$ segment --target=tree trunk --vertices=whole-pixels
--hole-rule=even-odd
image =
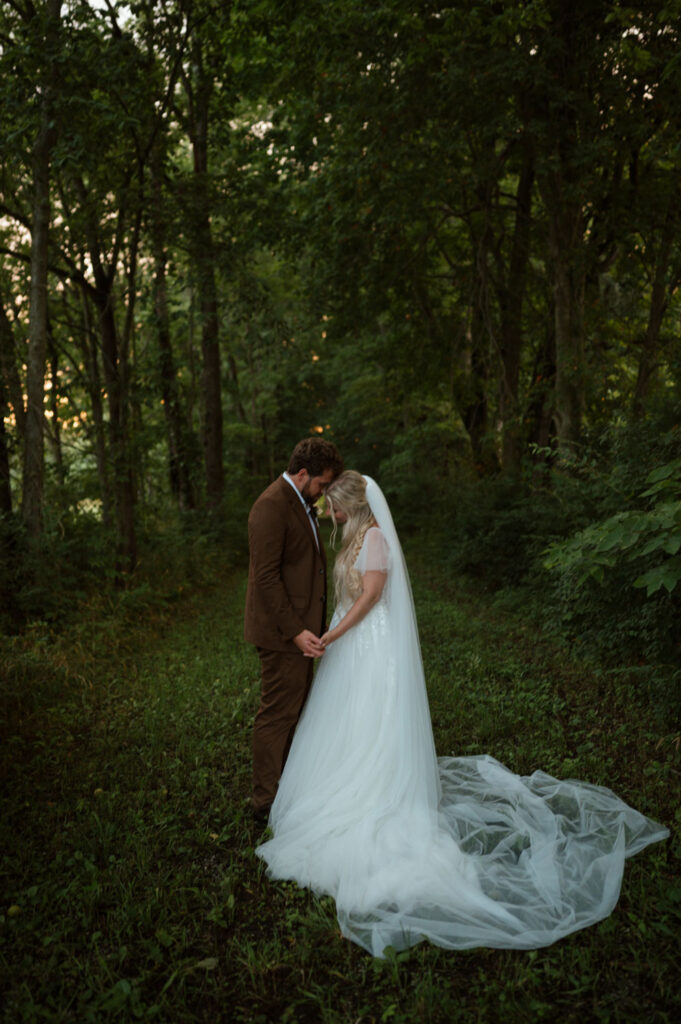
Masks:
[[[530,253],[530,236],[532,193],[534,181],[534,156],[529,142],[526,146],[516,194],[516,213],[511,254],[506,284],[500,295],[500,352],[502,371],[499,396],[499,415],[502,426],[502,465],[505,470],[513,472],[518,471],[521,456],[520,435],[521,430],[518,394],[520,363],[523,338],[522,320],[526,281],[526,274]]]
[[[48,261],[48,241],[50,218],[50,159],[56,136],[52,116],[54,70],[48,66],[43,82],[40,111],[40,124],[32,153],[33,183],[29,331],[26,389],[27,399],[24,445],[22,516],[30,536],[38,536],[42,529],[42,513],[44,466],[44,397],[47,338]],[[48,0],[46,7],[45,35],[48,53],[54,53],[62,0]]]
[[[224,490],[223,450],[223,428],[217,292],[214,264],[215,259],[209,209],[208,178],[208,134],[209,110],[212,82],[204,67],[200,43],[194,44],[194,55],[197,78],[196,86],[190,97],[190,115],[194,173],[194,258],[196,269],[201,323],[202,367],[201,382],[204,408],[203,433],[207,502],[210,507],[215,507],[222,501]]]
[[[5,384],[5,398],[13,413],[15,422],[18,440],[23,444],[25,429],[25,412],[22,386],[17,365],[17,354],[12,325],[5,310],[2,294],[0,292],[0,374]]]
[[[546,449],[551,442],[552,412],[552,404],[555,387],[555,354],[554,317],[547,327],[544,341],[536,355],[533,374],[533,384],[525,417],[528,428],[527,434],[529,441],[542,449]],[[539,460],[545,461],[542,455]]]
[[[114,481],[113,487],[115,504],[118,568],[125,572],[132,572],[136,563],[136,539],[134,519],[134,479],[128,451],[126,396],[124,392],[124,376],[120,365],[118,339],[112,306],[113,298],[110,288],[103,292],[98,287],[96,302],[99,310],[104,376],[108,396],[109,418],[109,440],[112,457]]]
[[[583,321],[585,278],[583,264],[583,215],[580,203],[566,198],[559,182],[555,179],[548,191],[549,250],[553,279],[553,295],[555,311],[555,386],[554,419],[557,440],[560,447],[569,449],[579,439],[584,403],[584,390],[585,382]]]
[[[36,536],[42,531],[42,513],[44,462],[44,397],[47,338],[48,238],[50,215],[49,180],[50,156],[54,134],[49,124],[47,112],[43,112],[43,120],[33,152],[33,166],[34,188],[32,222],[29,333],[26,386],[27,399],[24,442],[22,515],[30,536]]]
[[[152,233],[155,265],[154,286],[154,304],[159,350],[159,373],[169,455],[169,474],[171,489],[177,500],[180,509],[193,508],[195,504],[187,451],[186,432],[183,422],[178,393],[176,373],[171,339],[166,274],[167,257],[166,252],[161,183],[162,166],[158,151],[155,151],[152,166]]]
[[[48,340],[50,360],[50,374],[49,407],[51,415],[51,428],[46,432],[52,447],[52,452],[55,462],[59,483],[63,486],[65,482],[65,470],[62,450],[59,405],[60,390],[59,385],[59,355],[53,339],[51,330],[48,324]]]
[[[579,439],[585,402],[585,358],[584,313],[587,260],[593,264],[597,249],[587,242],[585,214],[589,197],[593,197],[593,180],[602,159],[594,147],[593,133],[602,125],[593,96],[597,65],[603,60],[604,36],[610,34],[603,21],[604,5],[580,0],[572,3],[554,2],[550,4],[551,32],[547,42],[547,79],[540,89],[532,89],[531,116],[538,129],[535,136],[539,161],[538,183],[546,211],[548,266],[551,274],[555,341],[555,383],[553,417],[556,439],[560,449],[568,454]],[[617,164],[617,152],[612,150],[611,157]],[[620,178],[618,169],[613,180]]]
[[[102,520],[105,526],[110,527],[113,521],[112,510],[113,501],[106,446],[106,435],[102,397],[101,377],[98,356],[98,346],[91,320],[91,311],[86,289],[84,286],[81,290],[82,298],[83,328],[84,339],[82,348],[88,383],[94,430],[94,448],[102,505]]]
[[[482,350],[483,336],[479,326],[473,328],[469,356],[469,398],[462,412],[462,420],[469,436],[476,471],[481,475],[498,470],[498,461],[490,440],[488,396],[487,391],[489,375],[488,363]]]
[[[198,285],[201,321],[201,338],[203,362],[201,379],[204,405],[203,439],[205,462],[207,499],[209,506],[214,507],[222,500],[224,489],[223,454],[223,424],[221,398],[221,366],[219,345],[217,293],[212,253],[212,236],[208,214],[202,212],[197,227],[198,250],[197,255]]]
[[[663,320],[668,307],[670,290],[667,282],[672,246],[676,234],[678,221],[677,208],[678,200],[677,195],[673,194],[672,203],[667,212],[656,261],[646,331],[642,345],[634,394],[632,410],[634,418],[639,418],[643,415],[645,404],[656,375],[660,333]]]
[[[8,405],[3,377],[0,374],[0,515],[12,513],[12,498],[8,439],[5,426],[5,417],[8,411]]]
[[[498,470],[498,461],[489,429],[489,402],[488,398],[489,366],[488,356],[492,334],[489,323],[488,300],[488,269],[487,265],[490,237],[490,225],[486,224],[480,239],[476,239],[471,235],[476,258],[472,288],[473,292],[470,313],[470,334],[468,399],[462,412],[462,420],[469,435],[476,471],[481,475]]]

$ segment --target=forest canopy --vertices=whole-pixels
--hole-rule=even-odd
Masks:
[[[10,622],[46,613],[39,582],[47,562],[76,561],[89,579],[131,580],[149,530],[190,523],[210,531],[242,514],[253,494],[283,468],[294,442],[313,431],[337,442],[348,464],[378,475],[406,524],[443,530],[453,566],[506,587],[552,572],[562,609],[592,585],[606,619],[624,585],[633,617],[650,616],[656,658],[671,656],[660,638],[674,618],[681,567],[681,479],[679,444],[681,225],[681,1],[649,0],[635,7],[598,0],[491,0],[440,2],[143,0],[11,0],[0,8],[0,117],[3,125],[0,212],[0,499],[4,617]]]

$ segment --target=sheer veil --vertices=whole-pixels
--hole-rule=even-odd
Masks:
[[[397,699],[400,705],[399,726],[406,731],[402,739],[404,750],[415,753],[417,763],[412,765],[414,776],[410,787],[419,788],[419,797],[427,801],[427,806],[433,810],[437,808],[441,794],[438,774],[437,759],[434,743],[412,591],[405,560],[388,503],[380,487],[371,477],[364,475],[367,501],[388,545],[391,561],[387,587],[386,601],[395,658]]]

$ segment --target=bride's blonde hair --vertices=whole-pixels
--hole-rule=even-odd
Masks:
[[[336,511],[344,513],[347,518],[343,526],[341,547],[334,566],[334,578],[336,602],[340,602],[342,581],[346,574],[352,571],[352,567],[358,556],[367,530],[377,524],[366,498],[366,481],[359,472],[348,470],[339,475],[326,490],[326,501],[329,507],[333,524],[331,543],[334,544],[338,526]]]

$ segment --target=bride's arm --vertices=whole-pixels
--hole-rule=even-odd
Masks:
[[[327,646],[336,640],[363,619],[380,598],[388,575],[380,571],[367,571],[362,576],[363,589],[362,593],[334,629],[327,632],[321,637],[322,646]]]

